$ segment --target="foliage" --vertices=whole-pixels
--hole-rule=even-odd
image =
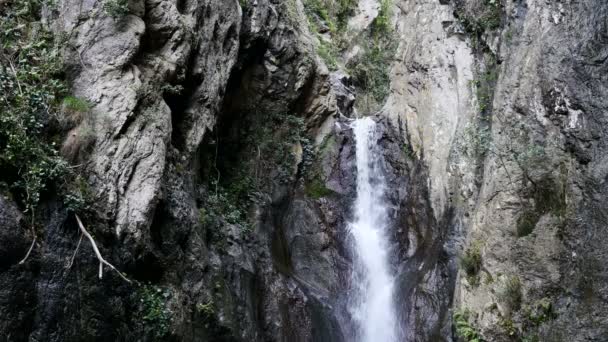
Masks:
[[[477,123],[468,124],[463,131],[463,143],[462,147],[468,157],[478,160],[478,159],[483,158],[486,154],[491,149],[492,145],[492,139],[491,132],[488,128],[484,127]]]
[[[556,318],[556,314],[554,310],[553,306],[549,298],[545,297],[530,305],[525,305],[523,309],[524,314],[528,322],[534,326],[539,326],[548,321]]]
[[[331,70],[337,70],[338,66],[338,60],[336,54],[336,49],[332,45],[332,44],[320,39],[319,44],[317,48],[317,52],[320,57],[324,60],[327,66]]]
[[[515,275],[513,275],[506,278],[501,285],[497,292],[497,296],[499,300],[505,304],[509,309],[516,311],[520,309],[522,298],[521,283],[519,277]]]
[[[64,191],[63,198],[64,203],[68,209],[74,212],[85,212],[91,210],[91,204],[94,203],[94,194],[87,181],[80,175],[76,175],[74,179],[66,184],[66,188],[62,190]]]
[[[390,24],[391,14],[392,0],[380,0],[380,6],[378,14],[372,23],[372,34],[376,37],[391,34]]]
[[[511,318],[505,318],[503,317],[499,322],[500,327],[505,331],[508,336],[516,336],[516,335],[518,331],[515,325],[515,324]]]
[[[462,9],[457,10],[457,15],[464,27],[466,31],[473,35],[476,39],[485,32],[500,28],[502,15],[501,6],[498,0],[485,0],[480,7],[476,9],[475,13],[471,14],[465,13]]]
[[[112,17],[117,18],[122,17],[130,13],[129,6],[129,0],[105,0],[103,8],[106,13]]]
[[[348,64],[349,70],[353,77],[353,82],[358,89],[363,91],[369,95],[374,102],[378,103],[382,103],[388,95],[390,90],[390,76],[389,71],[390,61],[394,55],[396,45],[391,42],[387,42],[376,38],[367,42],[363,54]]]
[[[482,342],[483,340],[477,330],[473,325],[470,318],[471,312],[467,309],[462,309],[455,312],[453,316],[455,328],[456,328],[456,334],[466,342]]]
[[[247,219],[246,204],[237,200],[235,196],[230,194],[227,190],[220,188],[217,194],[213,193],[207,198],[206,207],[199,209],[199,219],[200,223],[206,226],[214,224],[217,224],[218,220],[222,219],[231,224],[239,225],[243,231],[249,231],[251,228]]]
[[[47,142],[48,127],[59,105],[59,100],[66,92],[66,86],[62,80],[62,66],[59,49],[51,34],[37,22],[41,2],[34,0],[8,2],[0,8],[0,33],[2,41],[0,56],[2,63],[0,67],[0,125],[0,173],[4,181],[9,185],[26,212],[33,212],[39,201],[42,193],[56,180],[61,179],[67,170],[67,164],[58,154],[55,144]]]
[[[196,307],[197,307],[197,311],[206,319],[208,319],[214,316],[215,312],[215,306],[213,300],[209,300],[209,301],[203,304],[204,303],[198,303]]]
[[[157,286],[148,284],[141,286],[138,292],[138,295],[140,303],[140,312],[145,326],[146,332],[152,334],[154,337],[159,338],[165,337],[169,331],[171,320],[171,312],[167,307],[166,303],[171,294],[169,290],[164,290]]]
[[[481,269],[482,264],[481,245],[480,241],[474,241],[464,252],[460,258],[460,266],[467,276],[468,281],[473,285],[477,285],[478,281],[478,274]]]

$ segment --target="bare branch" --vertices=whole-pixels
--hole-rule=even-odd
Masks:
[[[27,253],[23,259],[19,262],[19,264],[23,264],[28,258],[33,249],[34,246],[37,240],[37,236],[36,238],[35,234],[31,245]]]
[[[123,279],[129,283],[131,283],[131,281],[125,277],[122,273],[111,264],[104,259],[101,255],[99,250],[94,240],[85,228],[80,219],[78,215],[75,215],[78,225],[82,233],[88,238],[97,257],[100,263],[99,268],[99,278],[102,279],[103,267],[104,264],[109,267],[113,270],[117,272]]]

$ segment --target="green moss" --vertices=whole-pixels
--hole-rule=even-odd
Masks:
[[[91,106],[88,102],[88,101],[72,96],[68,96],[63,99],[63,108],[69,111],[82,113],[87,112],[90,110]]]
[[[305,186],[305,191],[308,196],[314,199],[318,199],[332,195],[334,192],[331,190],[325,187],[324,183],[320,180],[316,178],[311,181]]]

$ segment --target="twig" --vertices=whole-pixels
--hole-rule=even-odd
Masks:
[[[78,251],[80,245],[82,241],[83,235],[81,232],[80,238],[78,242],[77,246],[71,258],[69,263],[66,268],[69,269],[72,267],[73,263]]]
[[[122,273],[111,264],[104,259],[101,255],[99,250],[94,240],[85,228],[80,219],[78,215],[75,215],[78,225],[82,233],[88,238],[91,243],[93,249],[100,263],[99,266],[99,278],[102,279],[103,267],[104,264],[112,269],[118,273],[123,279],[129,283],[131,283],[131,281],[125,277]]]

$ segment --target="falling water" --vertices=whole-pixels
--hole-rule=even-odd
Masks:
[[[385,183],[381,167],[382,155],[378,153],[374,137],[376,124],[371,118],[361,118],[353,122],[353,128],[356,141],[357,194],[354,206],[354,219],[349,225],[349,231],[353,238],[354,268],[351,293],[349,300],[349,310],[358,330],[355,337],[358,342],[370,342],[374,341],[392,342],[397,340],[395,312],[393,301],[394,277],[390,269],[388,258],[389,248],[386,230],[388,225],[387,218],[387,209],[384,201]]]

